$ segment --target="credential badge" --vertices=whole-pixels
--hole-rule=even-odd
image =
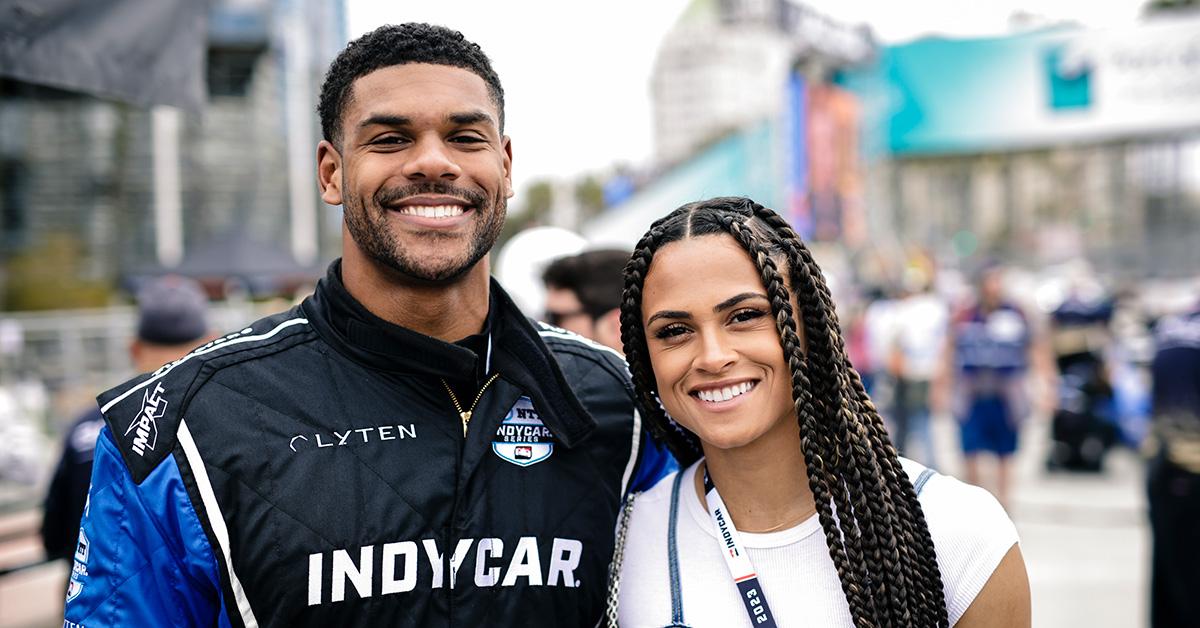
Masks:
[[[551,456],[554,448],[554,436],[542,421],[531,400],[524,396],[518,399],[497,430],[492,444],[494,453],[502,459],[518,466],[527,467],[545,460]]]

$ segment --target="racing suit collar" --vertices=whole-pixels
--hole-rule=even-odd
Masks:
[[[491,304],[496,310],[492,368],[500,372],[502,377],[522,389],[532,400],[536,408],[542,409],[541,418],[560,441],[569,449],[584,440],[598,425],[571,390],[554,356],[542,340],[532,321],[523,314],[493,277],[491,283]]]
[[[334,261],[312,295],[303,305],[310,323],[339,351],[358,362],[379,370],[419,374],[472,382],[486,357],[457,344],[447,343],[381,319],[370,312],[349,294],[341,280],[341,259]],[[488,325],[492,334],[492,369],[527,394],[538,408],[544,408],[542,419],[563,445],[571,448],[595,429],[596,423],[571,390],[555,359],[534,328],[496,281],[491,279]]]
[[[467,381],[473,380],[478,358],[474,352],[462,346],[444,342],[387,321],[371,313],[348,292],[341,280],[341,260],[337,259],[330,265],[325,277],[319,281],[316,290],[305,307],[310,321],[322,332],[329,332],[331,345],[355,360],[380,370],[429,374],[439,377]]]

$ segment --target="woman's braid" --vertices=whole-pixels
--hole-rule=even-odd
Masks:
[[[650,262],[662,236],[662,231],[656,226],[675,215],[671,214],[656,222],[638,244],[624,270],[625,280],[620,319],[622,343],[640,406],[653,434],[665,442],[682,464],[689,464],[701,456],[699,440],[681,427],[667,415],[656,394],[656,384],[646,345],[645,334],[641,321],[641,292]]]
[[[804,399],[807,403],[797,403],[798,419],[809,424],[809,430],[801,429],[801,445],[807,461],[816,460],[820,465],[807,464],[809,479],[832,558],[856,624],[860,626],[876,625],[872,601],[863,578],[866,574],[859,568],[864,562],[859,549],[857,527],[852,520],[840,519],[850,524],[840,526],[834,516],[833,504],[841,512],[849,512],[846,491],[829,488],[837,485],[836,476],[823,462],[829,454],[829,441],[816,414],[809,410],[818,404],[810,392],[813,388],[807,372],[806,361],[797,329],[788,289],[768,251],[747,228],[731,217],[723,216],[721,223],[748,252],[759,272],[767,294],[793,378],[793,399]],[[818,436],[816,444],[810,441],[809,435]]]
[[[847,409],[853,417],[858,417],[858,429],[864,429],[873,454],[875,490],[888,498],[876,501],[884,508],[883,521],[888,523],[881,559],[892,580],[889,592],[893,608],[900,614],[893,620],[903,625],[916,621],[920,625],[944,625],[948,623],[933,546],[924,517],[908,477],[901,467],[896,453],[887,437],[883,421],[865,392],[858,374],[849,365],[831,297],[826,284],[821,280],[810,283],[812,300],[828,313],[829,324],[825,328],[838,364],[834,371],[841,374],[839,388],[846,391],[849,403]],[[820,270],[811,254],[788,224],[777,214],[755,204],[754,215],[774,230],[789,259],[789,267],[802,271],[793,273],[794,281],[802,275],[820,278]],[[928,591],[937,592],[936,600],[929,599]]]

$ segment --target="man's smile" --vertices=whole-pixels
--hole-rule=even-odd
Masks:
[[[386,205],[385,209],[400,215],[405,221],[421,227],[448,228],[458,226],[466,220],[466,216],[475,210],[473,204],[466,200],[453,196],[437,194],[407,197]]]

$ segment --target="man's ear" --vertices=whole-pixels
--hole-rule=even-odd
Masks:
[[[322,200],[326,203],[334,206],[343,204],[341,187],[342,179],[342,158],[336,147],[327,140],[323,140],[319,143],[317,151],[318,181]]]
[[[508,136],[502,136],[502,144],[504,156],[504,181],[506,198],[512,198],[514,195],[511,176],[512,168],[512,151],[511,138]]]

